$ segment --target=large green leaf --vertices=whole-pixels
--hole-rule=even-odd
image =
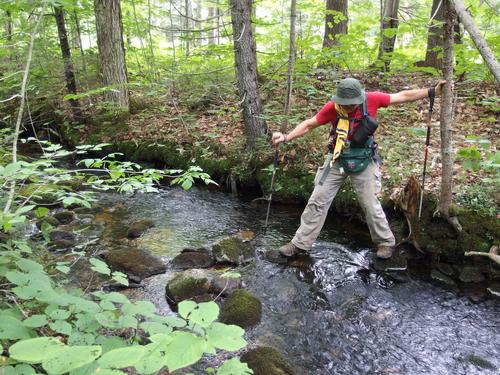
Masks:
[[[190,313],[187,319],[192,323],[198,324],[200,326],[205,328],[211,325],[217,318],[219,314],[219,307],[215,302],[211,301],[210,302],[206,302],[198,304]]]
[[[30,363],[39,363],[53,355],[53,354],[66,348],[62,342],[52,337],[40,337],[21,341],[20,341],[12,345],[9,349],[10,357],[19,361]]]
[[[132,346],[129,347],[114,349],[104,354],[98,361],[99,365],[104,368],[122,368],[129,367],[134,365],[145,355],[145,351],[144,347],[140,346]]]
[[[187,300],[180,302],[178,305],[178,312],[181,317],[185,319],[187,319],[188,315],[196,308],[198,304],[196,302],[188,300]]]
[[[161,323],[155,322],[142,322],[144,323],[140,323],[140,328],[141,328],[146,332],[151,335],[162,333],[168,334],[172,332],[172,328],[171,327]]]
[[[38,315],[33,315],[22,321],[22,323],[25,327],[36,328],[41,327],[47,324],[48,323],[46,315],[40,314],[36,314]]]
[[[70,335],[72,331],[72,325],[67,322],[63,320],[57,320],[57,321],[50,323],[49,326],[51,329],[59,333],[66,335]]]
[[[23,258],[23,259],[18,260],[16,263],[19,268],[24,271],[29,272],[44,272],[43,266],[40,264],[32,260]]]
[[[169,336],[163,335],[157,335],[158,340],[152,343],[145,346],[145,353],[142,359],[135,364],[134,366],[137,371],[143,374],[148,374],[157,373],[161,368],[165,366],[166,345],[173,339]]]
[[[52,354],[49,358],[45,359],[42,363],[43,368],[50,374],[56,375],[65,373],[83,366],[93,361],[101,355],[101,346],[74,346],[72,347],[66,347],[63,349]]]
[[[238,326],[234,325],[228,325],[221,323],[215,322],[206,330],[207,336],[207,340],[209,344],[217,348],[229,351],[235,351],[240,349],[246,346],[246,342],[243,338],[244,330]]]
[[[166,348],[165,363],[171,373],[175,370],[195,363],[200,360],[206,348],[206,343],[204,339],[189,332],[178,332],[173,338],[173,339]]]
[[[151,317],[155,315],[156,308],[154,304],[148,301],[139,301],[137,302],[123,305],[122,310],[125,313],[129,315],[140,315],[148,317]]]
[[[24,326],[20,320],[15,318],[11,316],[0,316],[0,339],[16,340],[19,339],[26,339],[30,338],[34,335],[32,330]]]
[[[61,309],[56,309],[58,310],[51,311],[49,315],[50,317],[51,318],[55,320],[63,320],[69,318],[70,314],[71,315],[70,311]]]
[[[217,371],[216,375],[250,375],[254,372],[249,368],[247,364],[240,362],[240,360],[236,358],[232,358],[224,363]]]

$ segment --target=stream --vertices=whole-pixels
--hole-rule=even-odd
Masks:
[[[164,189],[160,193],[136,194],[132,197],[115,194],[103,194],[98,202],[104,207],[111,207],[109,220],[116,220],[126,225],[145,219],[153,220],[156,225],[138,239],[136,245],[162,257],[166,263],[184,249],[205,246],[243,229],[256,232],[257,255],[254,262],[238,270],[241,274],[244,287],[262,300],[263,312],[261,323],[247,331],[246,336],[250,346],[264,345],[276,347],[298,370],[298,374],[465,374],[500,374],[500,304],[498,299],[474,298],[459,290],[447,290],[410,271],[401,271],[391,276],[376,272],[371,266],[373,257],[367,232],[344,219],[330,218],[310,254],[288,266],[271,263],[262,255],[269,249],[275,249],[290,239],[299,224],[301,208],[273,205],[267,230],[263,228],[267,204],[257,205],[222,192],[196,188],[186,191],[179,188]],[[165,298],[165,284],[176,272],[169,269],[165,274],[151,277],[143,281],[143,287],[129,290],[131,297],[151,300],[163,312],[170,310]]]

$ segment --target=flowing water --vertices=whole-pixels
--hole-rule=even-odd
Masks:
[[[268,229],[263,231],[266,205],[256,206],[223,193],[194,188],[189,191],[170,189],[157,194],[137,194],[132,197],[108,195],[102,197],[102,203],[114,207],[115,218],[126,224],[145,219],[152,219],[156,225],[139,239],[137,245],[148,249],[168,262],[185,247],[195,248],[210,244],[223,237],[241,230],[250,230],[256,233],[257,255],[254,262],[240,270],[245,288],[259,297],[263,305],[263,316],[260,324],[248,330],[246,335],[250,345],[271,345],[279,350],[304,374],[500,374],[500,304],[498,300],[484,299],[474,302],[463,293],[444,289],[407,272],[400,272],[394,277],[377,273],[370,266],[372,257],[366,232],[339,220],[329,220],[311,254],[299,261],[300,267],[279,265],[267,261],[262,254],[268,249],[274,249],[290,239],[298,225],[301,211],[297,208],[273,206]],[[174,272],[148,278],[143,287],[133,291],[137,297],[154,301],[161,310],[169,309],[164,296],[164,285]]]

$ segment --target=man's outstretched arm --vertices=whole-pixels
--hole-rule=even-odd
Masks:
[[[295,138],[301,137],[316,127],[321,126],[317,120],[315,115],[314,117],[308,119],[302,122],[293,129],[290,133],[286,134],[280,133],[282,132],[277,132],[273,133],[272,138],[273,144],[276,145],[282,142],[290,141]]]
[[[390,94],[390,105],[405,103],[414,101],[422,99],[428,97],[428,87],[423,89],[419,89],[405,90],[394,94]],[[446,81],[442,80],[435,87],[435,96],[441,96],[442,88]]]

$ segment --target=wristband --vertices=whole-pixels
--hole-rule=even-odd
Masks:
[[[283,142],[286,143],[287,141],[287,135],[285,134],[283,134],[284,139]]]

